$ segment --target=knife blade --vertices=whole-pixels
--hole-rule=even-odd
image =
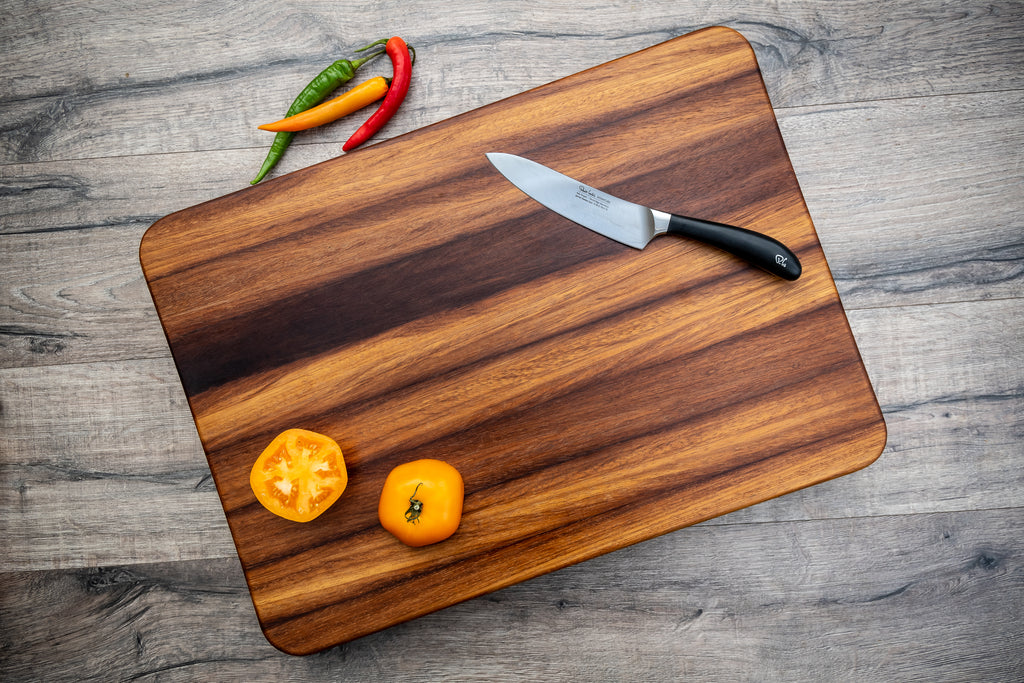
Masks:
[[[536,162],[513,154],[493,152],[485,156],[504,177],[529,197],[551,210],[601,235],[637,249],[643,249],[654,237],[664,234],[683,236],[721,249],[757,267],[786,280],[797,280],[803,269],[795,253],[772,237],[743,228],[705,220],[691,218],[650,208],[624,200],[589,186]]]

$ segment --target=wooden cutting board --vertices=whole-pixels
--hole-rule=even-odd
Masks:
[[[713,27],[673,40],[443,122],[168,216],[150,227],[141,244],[141,261],[201,437],[265,635],[277,648],[296,654],[313,652],[487,592],[861,468],[881,454],[886,429],[783,144],[753,51],[739,33]],[[679,238],[661,237],[639,252],[577,226],[526,198],[486,162],[489,150],[521,154],[611,193],[659,209],[743,226],[774,236],[797,251],[805,270],[797,282],[779,280],[712,248]],[[317,520],[301,525],[273,516],[258,504],[247,482],[254,460],[276,434],[292,426],[332,435],[344,451],[351,482],[341,499]],[[440,544],[417,549],[403,546],[378,525],[375,508],[384,478],[393,466],[426,456],[447,461],[462,471],[466,486],[465,512],[458,533]]]

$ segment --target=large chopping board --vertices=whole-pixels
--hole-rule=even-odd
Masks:
[[[739,33],[711,27],[403,136],[168,216],[150,227],[141,244],[141,261],[201,437],[264,632],[273,645],[293,654],[312,652],[561,567],[861,468],[877,458],[886,442],[884,424],[783,144],[753,53]],[[502,178],[483,157],[488,150],[519,153],[617,195],[667,211],[741,225],[776,237],[798,252],[805,271],[796,283],[776,279],[710,247],[663,236],[640,252],[607,240],[538,206]],[[258,504],[247,483],[252,462],[276,434],[292,426],[330,434],[343,447],[351,479],[343,498],[313,523],[298,524],[273,516]],[[463,472],[467,492],[462,526],[449,541],[419,549],[404,547],[378,525],[375,504],[390,468],[422,456],[446,460]]]

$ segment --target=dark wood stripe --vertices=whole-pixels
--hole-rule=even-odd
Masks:
[[[265,371],[311,355],[335,349],[423,317],[458,308],[508,289],[594,259],[614,254],[621,246],[580,229],[536,230],[537,223],[550,219],[540,211],[527,219],[496,224],[481,235],[459,236],[451,241],[357,273],[314,290],[305,291],[271,302],[261,310],[214,324],[170,341],[187,395],[194,396],[223,383]],[[453,278],[452,265],[457,265],[458,278]]]

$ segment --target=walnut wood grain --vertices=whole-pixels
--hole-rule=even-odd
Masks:
[[[278,648],[306,654],[560,567],[865,467],[881,453],[885,427],[786,152],[750,46],[732,30],[708,28],[378,145],[169,216],[156,223],[142,239],[141,261],[198,427],[264,632]],[[657,208],[740,225],[772,235],[795,249],[805,267],[796,283],[781,282],[725,254],[679,239],[661,238],[639,253],[595,235],[537,206],[499,176],[482,155],[489,150],[523,154],[610,192]],[[248,490],[248,468],[270,437],[292,425],[329,433],[341,443],[350,469],[350,489],[318,522],[301,526],[270,516]],[[416,457],[439,457],[461,469],[468,491],[460,532],[444,543],[415,550],[400,545],[376,524],[376,497],[389,468]]]

